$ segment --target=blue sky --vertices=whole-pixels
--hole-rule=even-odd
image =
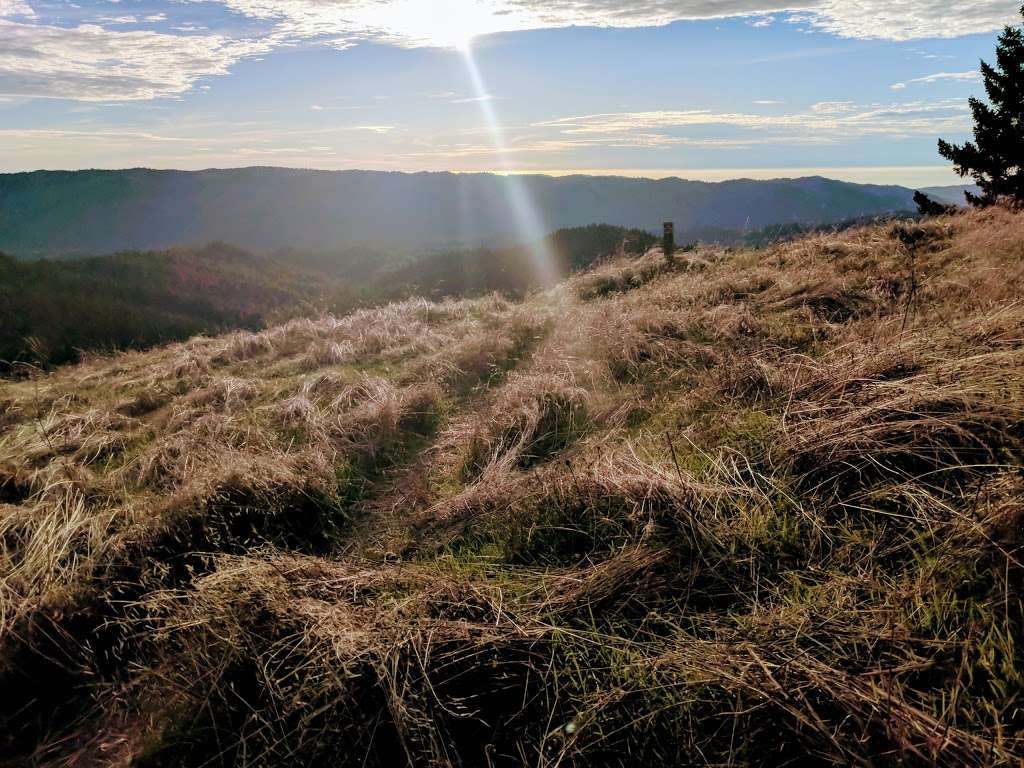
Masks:
[[[982,93],[977,60],[991,59],[998,29],[1019,19],[1016,1],[786,0],[577,0],[562,3],[520,0],[243,0],[156,2],[152,0],[0,0],[0,170],[134,166],[194,168],[254,165],[415,170],[612,173],[713,179],[821,174],[855,180],[926,185],[959,181],[935,154],[936,136],[959,140],[969,136],[968,95]]]

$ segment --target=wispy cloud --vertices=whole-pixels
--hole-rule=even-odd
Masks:
[[[631,27],[662,26],[676,21],[746,16],[754,18],[754,26],[770,25],[774,13],[798,11],[789,19],[841,37],[901,40],[958,36],[991,31],[1016,20],[1017,4],[1012,0],[972,0],[968,3],[943,0],[698,0],[584,0],[566,3],[552,3],[548,0],[435,0],[429,3],[408,0],[220,0],[239,12],[253,17],[278,19],[291,33],[302,36],[337,35],[375,36],[405,45],[450,45],[470,35],[572,26]]]
[[[100,24],[116,26],[121,25],[134,25],[139,23],[139,18],[133,15],[124,15],[122,16],[101,16],[94,19],[94,22]]]
[[[568,117],[536,123],[534,127],[554,129],[564,136],[604,137],[607,142],[623,142],[623,136],[635,136],[649,145],[656,142],[727,147],[790,143],[819,143],[872,135],[909,136],[962,132],[970,127],[969,110],[960,100],[859,105],[851,102],[821,102],[804,111],[780,114],[717,112],[709,110],[628,112],[596,114]],[[721,138],[688,135],[687,131],[709,127],[737,129],[741,135]]]
[[[483,94],[478,96],[455,98],[450,99],[448,103],[453,104],[460,104],[475,103],[495,100],[499,98],[491,94]]]
[[[812,13],[809,22],[816,28],[841,37],[903,41],[933,38],[951,38],[993,31],[1019,20],[1019,4],[1014,0],[969,0],[962,2],[943,0],[824,0]]]
[[[375,39],[406,47],[429,46],[456,47],[471,37],[497,33],[582,26],[627,28],[663,26],[677,21],[747,17],[752,27],[770,26],[781,12],[790,23],[846,38],[902,40],[953,37],[991,31],[1016,20],[1016,3],[1010,0],[973,0],[969,3],[951,3],[946,0],[635,0],[581,0],[557,4],[546,0],[386,0],[218,0],[234,11],[250,18],[274,21],[279,36],[348,43],[364,39]]]
[[[201,77],[224,74],[241,58],[265,52],[269,45],[260,41],[231,39],[220,35],[182,36],[143,30],[111,30],[95,24],[84,24],[74,27],[61,27],[0,19],[0,90],[0,95],[100,101],[140,100],[178,95],[191,89]]]
[[[378,142],[395,130],[394,126],[378,125],[348,125],[298,129],[282,131],[271,125],[256,123],[230,124],[211,122],[149,128],[133,127],[99,129],[89,125],[59,129],[0,129],[0,161],[6,156],[27,153],[73,165],[75,156],[88,151],[93,157],[109,153],[119,157],[122,152],[143,150],[150,159],[168,158],[172,162],[206,152],[239,158],[254,156],[269,158],[304,153],[311,156],[332,153],[337,156],[359,133],[371,142]]]
[[[938,82],[976,82],[981,80],[981,76],[980,72],[976,70],[964,72],[942,72],[922,77],[910,79],[903,82],[897,82],[889,87],[893,90],[905,90],[909,85],[916,84],[932,84]]]
[[[290,37],[355,40],[372,38],[406,47],[429,46],[456,47],[471,37],[507,32],[584,26],[625,28],[662,26],[676,21],[746,16],[762,16],[789,8],[812,8],[817,0],[641,0],[629,3],[616,0],[582,0],[566,3],[552,3],[547,0],[416,0],[219,0],[235,12],[253,18],[276,21],[280,34]]]
[[[0,18],[20,16],[27,17],[34,17],[35,13],[25,0],[0,0]]]
[[[0,0],[0,95],[88,100],[137,100],[179,95],[191,89],[203,77],[225,74],[237,61],[301,42],[344,49],[366,39],[403,47],[435,46],[456,47],[475,37],[498,33],[583,26],[627,28],[661,26],[679,21],[741,17],[757,28],[781,19],[798,24],[801,28],[847,38],[900,40],[957,36],[991,31],[1017,19],[1016,0],[973,0],[959,3],[946,0],[633,0],[575,0],[558,4],[545,0],[237,0],[170,0],[145,15],[123,14],[105,16],[101,23],[72,24],[54,21],[59,15],[47,4],[45,18],[33,11],[32,0]],[[249,22],[216,33],[192,23],[181,11],[188,2],[216,2]],[[169,24],[165,32],[124,28],[157,22]]]

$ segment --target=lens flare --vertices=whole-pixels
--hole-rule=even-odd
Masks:
[[[511,210],[520,236],[530,252],[536,276],[542,285],[553,285],[558,279],[556,261],[541,218],[526,186],[526,179],[513,173],[503,130],[495,112],[483,78],[471,47],[471,40],[467,39],[464,45],[459,49],[465,61],[475,95],[495,149],[499,166],[505,173],[504,179]]]

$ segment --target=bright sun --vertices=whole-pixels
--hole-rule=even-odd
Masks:
[[[423,44],[466,51],[474,38],[483,35],[516,29],[520,26],[519,20],[512,14],[496,12],[493,3],[477,0],[433,0],[429,4],[418,0],[391,0],[364,7],[348,15],[361,24],[380,31],[383,35],[401,43]]]

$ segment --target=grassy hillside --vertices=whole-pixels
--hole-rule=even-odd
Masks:
[[[1024,215],[996,209],[913,224],[893,224],[809,237],[762,251],[698,248],[667,269],[658,253],[615,260],[520,302],[493,297],[437,302],[421,299],[99,359],[0,390],[0,753],[9,765],[847,765],[1017,765],[1024,759],[1022,566],[1024,535]]]

